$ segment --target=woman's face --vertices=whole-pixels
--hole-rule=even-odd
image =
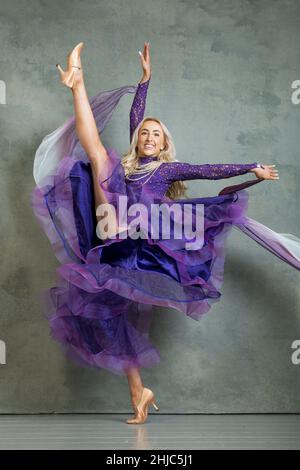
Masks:
[[[137,154],[139,157],[148,156],[158,156],[161,150],[164,149],[164,135],[163,130],[158,122],[154,121],[146,121],[139,130],[137,146],[138,147]]]

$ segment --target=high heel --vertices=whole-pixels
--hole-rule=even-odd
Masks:
[[[76,45],[72,51],[68,54],[67,59],[67,70],[65,71],[61,68],[60,64],[55,64],[60,73],[61,83],[72,89],[73,89],[75,84],[77,83],[79,79],[82,79],[82,68],[80,56],[81,51],[85,43],[81,42]]]
[[[159,408],[153,400],[152,404],[156,411],[159,411]]]
[[[146,420],[148,416],[148,407],[150,404],[154,407],[156,411],[159,411],[159,408],[155,402],[155,398],[153,392],[149,389],[144,387],[141,398],[136,408],[137,411],[135,417],[126,421],[129,424],[143,424]]]

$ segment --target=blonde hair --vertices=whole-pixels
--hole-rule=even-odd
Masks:
[[[145,173],[145,170],[151,174],[164,162],[168,162],[179,161],[175,159],[176,151],[173,139],[170,132],[160,119],[151,117],[148,116],[141,121],[134,131],[129,149],[126,154],[123,154],[122,163],[126,177],[134,174]],[[140,160],[137,154],[137,146],[139,130],[146,121],[156,121],[161,127],[164,134],[164,149],[160,151],[158,158],[145,164],[144,163],[142,168],[139,166]],[[186,197],[186,193],[187,187],[183,181],[177,181],[172,183],[171,183],[165,195],[171,199],[183,198]]]

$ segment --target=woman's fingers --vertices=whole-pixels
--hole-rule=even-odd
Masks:
[[[266,165],[268,164],[263,164],[264,170],[265,170],[265,174],[264,178],[266,179],[275,180],[279,180],[278,171],[275,167],[277,166],[274,164]]]
[[[144,44],[143,53],[143,55],[142,53],[144,59],[146,59],[148,54],[148,44],[150,44],[145,42]],[[140,53],[142,52],[140,51],[139,51]]]
[[[278,172],[277,170],[270,170],[270,175],[272,179],[279,179]]]
[[[144,55],[143,53],[145,61],[148,62],[150,58],[149,49],[150,45],[149,47],[149,42],[145,42],[144,45]]]
[[[144,64],[144,57],[141,51],[139,51],[139,53],[141,60],[142,64]]]
[[[140,58],[141,56],[142,61],[148,62],[149,60],[149,43],[146,43],[145,41],[144,45],[143,54],[140,50],[139,52]]]
[[[149,46],[150,46],[149,42],[144,42],[143,54],[140,50],[138,51],[140,56],[141,64],[145,75],[150,76],[151,72],[150,56],[149,51]]]
[[[264,164],[264,168],[268,171],[268,175],[267,179],[278,180],[280,179],[278,175],[278,170],[274,167],[276,167],[276,164],[272,164],[268,165]]]
[[[277,169],[276,171],[272,170],[270,170],[270,178],[273,179],[279,179],[278,173]]]
[[[146,55],[146,59],[148,62],[150,58],[149,49],[150,47],[149,42],[147,43],[145,43]]]

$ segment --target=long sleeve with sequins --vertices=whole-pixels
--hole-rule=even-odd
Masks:
[[[214,180],[232,177],[247,173],[249,170],[257,167],[258,163],[242,164],[194,164],[178,162],[171,162],[169,163],[163,163],[159,169],[159,173],[161,177],[169,182],[198,179],[209,179]]]
[[[130,142],[131,142],[133,134],[136,128],[144,117],[146,102],[147,93],[150,80],[149,78],[146,82],[140,83],[138,84],[130,112]]]

